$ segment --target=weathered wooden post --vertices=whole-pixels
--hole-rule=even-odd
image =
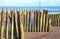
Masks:
[[[23,24],[24,32],[26,32],[25,21],[25,15],[23,11],[22,12]]]
[[[39,32],[39,13],[36,9],[36,32]]]
[[[23,14],[24,20],[24,30],[26,33],[26,12],[24,10]]]
[[[21,35],[20,24],[20,13],[21,12],[17,11],[17,17],[18,29],[19,39],[21,39]]]
[[[59,27],[60,25],[60,13],[59,15]]]
[[[4,10],[2,8],[1,15],[1,38],[0,39],[4,39]]]
[[[58,28],[58,17],[56,13],[55,16],[57,26]]]
[[[19,34],[19,39],[24,39],[24,32],[23,25],[20,13],[19,14],[19,10],[17,13],[18,17],[17,15],[18,19],[17,22],[18,20],[18,24]]]
[[[58,24],[57,22],[58,26],[59,28],[59,16],[58,15],[57,20]]]
[[[15,17],[15,23],[16,23],[16,34],[17,34],[17,39],[18,39],[19,36],[18,36],[18,23],[17,23],[17,18],[19,18],[17,17],[17,9],[16,9],[16,14],[14,16]],[[15,16],[16,15],[16,16]]]
[[[36,11],[34,11],[34,32],[36,32]]]
[[[27,30],[26,30],[28,33],[28,12],[26,10],[26,26]]]
[[[24,11],[25,21],[25,27],[27,33],[28,31],[28,14],[26,10]]]
[[[52,26],[54,26],[54,13],[53,15]]]
[[[43,33],[45,30],[45,10],[43,10]]]
[[[48,11],[46,9],[45,13],[46,17],[45,15],[45,30],[44,28],[45,32],[47,32],[48,26]]]
[[[39,23],[40,27],[40,32],[42,32],[43,27],[42,29],[43,25],[42,27],[42,13],[40,11],[39,18],[40,22],[39,20],[40,24]]]
[[[24,30],[22,20],[20,15],[20,26],[21,38],[19,39],[24,39]],[[20,36],[19,35],[19,37],[20,37]]]
[[[8,17],[9,17],[8,13],[8,9],[6,7],[6,39],[8,39]]]
[[[40,29],[39,23],[40,25],[40,19],[39,21],[40,16],[39,15],[40,15],[40,11],[38,11],[38,33],[40,31],[39,27]]]
[[[31,32],[31,28],[32,30],[31,25],[31,10],[29,13],[29,26],[28,27],[30,32]]]
[[[22,11],[23,19],[23,20],[24,32],[26,31],[25,22],[25,16],[23,12]]]
[[[15,13],[15,9],[14,11],[14,39],[18,39],[18,30],[17,19],[17,14]]]
[[[12,14],[14,14],[11,8],[11,22],[12,20],[11,27],[11,39],[14,39],[13,33],[14,25],[14,15]]]
[[[48,18],[48,23],[47,32],[48,32],[52,31],[50,30],[51,26],[51,18]]]
[[[39,16],[38,13],[39,13],[36,9],[36,32],[39,32]]]

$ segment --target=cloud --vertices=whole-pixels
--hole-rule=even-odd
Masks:
[[[12,0],[4,0],[6,6],[12,5],[10,4],[14,1]]]
[[[15,0],[13,3],[15,7],[16,5],[14,4],[17,4],[17,6],[35,6],[36,3],[36,7],[37,6],[36,2],[33,1],[35,0],[16,0],[18,1]]]
[[[60,6],[60,0],[2,0],[5,2],[1,4],[4,4],[2,5],[9,6],[39,6],[39,2],[41,6]],[[1,2],[1,1],[0,0],[0,2]]]
[[[44,6],[60,6],[60,0],[48,0],[46,1],[41,3],[43,7]]]

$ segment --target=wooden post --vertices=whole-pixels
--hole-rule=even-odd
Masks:
[[[8,12],[6,8],[6,39],[8,39],[8,19],[9,15],[8,17]]]
[[[59,16],[58,18],[58,28],[59,26]]]
[[[18,39],[18,28],[17,17],[17,11],[16,14],[14,10],[14,34],[16,37],[14,38]],[[16,8],[16,10],[17,10],[17,9]],[[16,15],[16,16],[15,17],[15,15]]]
[[[13,36],[13,35],[14,23],[14,14],[12,10],[11,12],[11,16],[12,20],[11,27],[11,39],[15,38]]]
[[[25,24],[24,22],[25,25],[25,29],[27,30],[24,31],[28,32],[28,13],[25,9],[24,14],[25,18],[24,16],[25,20]]]
[[[40,31],[39,30],[39,25],[38,22],[39,24],[38,19],[39,19],[38,15],[38,11],[36,10],[35,14],[36,18],[36,32]]]
[[[25,20],[25,15],[22,11],[22,16],[23,14],[22,18],[23,16],[23,20],[24,32],[26,32]]]
[[[14,11],[14,39],[18,39],[18,27],[16,17],[16,13]]]
[[[29,31],[31,32],[32,27],[31,29],[32,26],[31,25],[31,10],[29,13]]]
[[[40,31],[41,33],[43,28],[41,27],[43,27],[42,24],[43,20],[42,22],[42,15],[41,11],[39,15],[41,16],[39,16],[40,18],[39,17],[40,23]]]
[[[28,32],[28,12],[26,10],[26,29],[27,27],[26,31]]]
[[[45,30],[45,10],[43,10],[43,33]]]
[[[15,25],[16,29],[17,39],[18,39],[19,35],[18,37],[18,28],[17,17],[17,13],[18,12],[14,13],[14,15],[16,26]],[[16,10],[17,12],[17,9]],[[15,15],[16,15],[16,16],[15,17]]]
[[[39,13],[36,9],[36,32],[39,32]]]
[[[51,18],[49,18],[48,21],[48,27],[47,32],[48,32],[52,31],[50,30],[51,26]]]
[[[26,12],[24,10],[24,23],[25,33],[27,31],[26,28]]]
[[[47,32],[48,26],[48,11],[46,10],[45,16],[46,14],[45,19],[46,23],[45,21],[46,24],[45,25],[45,32]]]
[[[21,23],[20,27],[21,37],[20,39],[24,39],[24,31],[23,24],[21,20],[22,20],[20,15],[20,25]],[[20,37],[20,36],[19,35],[19,37]]]
[[[34,32],[36,32],[36,12],[34,10]]]
[[[25,23],[26,19],[25,20],[26,16],[25,13],[27,12],[22,12],[21,16],[22,14],[21,19],[23,22],[23,26],[25,33],[26,31],[26,27],[27,29],[28,27],[28,18],[27,21],[27,27],[26,26],[26,21]],[[28,32],[28,29],[27,30]]]
[[[54,26],[54,13],[53,16],[52,26]]]
[[[20,13],[18,12],[20,11],[17,12],[18,16],[18,21],[19,33],[19,39],[24,39],[24,32],[23,25]]]
[[[18,27],[19,39],[21,39],[21,35],[20,24],[20,13],[21,12],[17,11],[17,19]]]
[[[60,25],[60,13],[59,15],[59,27]]]
[[[1,17],[1,39],[4,39],[4,12],[2,8]]]
[[[40,25],[39,18],[40,12],[38,10],[38,33],[39,31],[39,26],[40,28],[39,23]]]

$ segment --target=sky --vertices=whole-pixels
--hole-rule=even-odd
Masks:
[[[25,6],[60,6],[60,0],[0,0],[0,6],[15,6],[19,7],[20,6],[24,7]]]

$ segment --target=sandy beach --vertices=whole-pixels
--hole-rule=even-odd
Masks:
[[[25,32],[25,39],[60,39],[60,27],[51,27],[52,31],[51,29],[51,32]]]

